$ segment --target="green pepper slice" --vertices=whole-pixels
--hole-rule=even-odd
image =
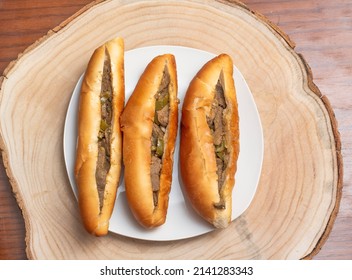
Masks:
[[[155,105],[155,109],[156,111],[160,110],[166,106],[169,102],[169,95],[167,94],[162,98],[160,98],[156,100]]]
[[[160,125],[160,123],[158,119],[156,111],[155,112],[154,119],[154,123],[158,125]]]
[[[219,152],[216,152],[217,157],[221,159],[222,160],[224,160],[225,152],[223,151]]]
[[[105,92],[101,93],[101,98],[100,99],[103,104],[110,98],[110,93],[108,92]]]
[[[158,138],[157,142],[156,151],[156,155],[161,158],[163,154],[164,150],[164,143],[163,139]]]
[[[105,120],[101,120],[100,125],[100,130],[104,132],[109,126]]]
[[[222,141],[219,145],[215,145],[215,152],[221,152],[225,150],[225,142],[223,139]]]

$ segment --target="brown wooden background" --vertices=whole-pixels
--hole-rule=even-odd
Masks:
[[[321,92],[329,98],[337,118],[342,142],[342,152],[344,163],[344,180],[343,193],[339,213],[329,238],[318,255],[313,259],[352,259],[352,98],[351,94],[352,84],[352,0],[325,1],[313,0],[243,0],[249,7],[264,15],[283,30],[296,44],[296,51],[302,54],[312,69],[315,84],[320,88]],[[0,0],[0,73],[2,73],[9,63],[13,60],[30,45],[60,23],[91,1],[86,0]],[[1,161],[0,166],[0,259],[26,259],[25,248],[25,230],[22,216],[12,192],[10,184]]]

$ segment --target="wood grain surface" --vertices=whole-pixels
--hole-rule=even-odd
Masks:
[[[339,214],[329,237],[322,249],[314,258],[319,259],[352,259],[352,220],[352,180],[351,176],[352,124],[351,116],[352,106],[349,90],[352,85],[352,68],[351,64],[352,58],[352,2],[339,0],[331,2],[325,1],[244,1],[250,8],[263,14],[282,29],[296,44],[296,51],[304,56],[312,70],[315,83],[323,94],[327,96],[336,115],[342,140],[342,154],[344,158],[344,185]],[[4,70],[8,63],[16,58],[25,48],[44,35],[82,7],[90,1],[8,1],[0,1],[0,73]],[[2,165],[1,167],[0,188],[0,259],[26,259],[25,248],[25,232],[23,218],[11,191],[11,186]]]

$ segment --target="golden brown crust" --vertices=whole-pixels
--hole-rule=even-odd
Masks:
[[[125,186],[127,199],[132,212],[139,223],[148,228],[159,226],[165,222],[167,213],[169,194],[171,187],[173,163],[173,157],[178,124],[177,76],[176,71],[176,64],[174,56],[170,54],[165,54],[154,58],[146,68],[127,103],[121,118],[121,129],[123,132],[123,153]],[[158,205],[154,207],[152,186],[151,179],[151,144],[152,126],[154,121],[155,107],[155,95],[162,79],[165,66],[167,67],[170,78],[169,89],[169,123],[166,130],[165,136],[166,138],[160,178],[160,188],[158,196]]]
[[[117,189],[120,177],[122,153],[122,139],[119,120],[124,104],[124,42],[120,37],[107,42],[95,50],[88,64],[83,81],[80,95],[78,119],[78,132],[77,147],[75,167],[75,174],[78,191],[78,198],[80,211],[83,223],[87,231],[92,234],[99,236],[107,234],[110,220],[115,202]],[[110,151],[110,168],[107,175],[102,208],[100,204],[95,174],[98,154],[98,134],[100,129],[101,115],[101,105],[100,96],[105,55],[106,51],[109,54],[111,70],[112,98],[112,126]]]
[[[239,119],[238,115],[236,94],[233,77],[233,65],[232,60],[227,54],[222,54],[208,62],[204,65],[191,82],[186,94],[182,109],[181,130],[180,153],[180,166],[182,179],[185,191],[192,205],[198,214],[216,227],[222,228],[227,226],[231,222],[232,204],[232,191],[234,184],[234,177],[237,167],[237,160],[239,152]],[[219,77],[223,88],[227,106],[224,112],[227,149],[230,154],[230,158],[227,166],[224,186],[221,193],[225,203],[225,209],[221,210],[214,207],[214,203],[220,202],[220,196],[218,190],[218,180],[216,160],[212,134],[207,122],[206,117],[210,112],[212,103],[215,96],[215,90]]]

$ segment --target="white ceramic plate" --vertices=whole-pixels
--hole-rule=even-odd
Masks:
[[[179,169],[179,135],[178,133],[174,157],[173,179],[169,201],[169,205],[166,223],[158,228],[149,230],[142,228],[135,220],[130,211],[126,200],[123,176],[122,176],[113,213],[110,222],[110,231],[121,235],[139,239],[160,241],[177,240],[197,236],[214,230],[214,228],[199,217],[185,200],[183,193]],[[233,201],[232,220],[236,219],[248,208],[255,194],[261,171],[263,155],[263,137],[260,119],[254,100],[248,86],[239,70],[234,66],[234,77],[239,108],[240,126],[240,152],[238,162],[238,167],[235,179],[236,183],[233,192]],[[201,50],[177,46],[154,46],[130,50],[125,53],[125,78],[126,102],[130,96],[140,76],[147,65],[155,56],[166,53],[173,53],[176,59],[179,89],[178,96],[181,101],[179,105],[179,113],[181,111],[184,95],[192,78],[207,61],[211,59],[216,55]],[[64,131],[64,155],[69,179],[74,193],[77,199],[77,189],[74,177],[74,168],[77,131],[77,112],[79,96],[83,74],[74,89],[67,113]]]

